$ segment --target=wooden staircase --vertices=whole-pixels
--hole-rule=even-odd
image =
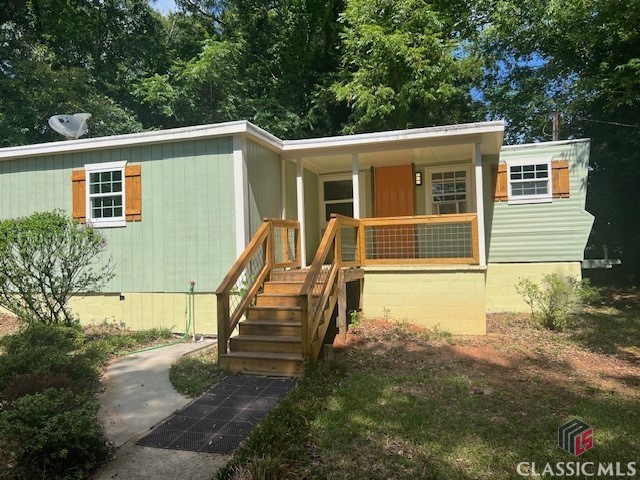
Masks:
[[[301,304],[300,292],[309,269],[286,270],[272,272],[272,280],[264,282],[263,291],[257,294],[255,305],[248,307],[245,314],[246,318],[238,323],[239,334],[229,338],[229,352],[220,356],[221,365],[233,372],[240,372],[253,374],[297,376],[303,373],[305,360],[302,341]]]
[[[339,316],[340,330],[346,335],[346,304],[345,269],[357,270],[349,277],[362,280],[363,276],[358,253],[356,258],[344,259],[340,232],[351,229],[354,233],[345,240],[348,252],[359,252],[357,241],[361,237],[358,220],[333,215],[310,267],[302,269],[299,223],[286,220],[266,219],[216,290],[218,324],[218,364],[232,371],[256,374],[296,376],[303,374],[306,364],[318,358],[330,327]]]

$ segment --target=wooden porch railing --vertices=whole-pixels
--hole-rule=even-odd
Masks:
[[[359,257],[362,265],[409,264],[479,264],[478,227],[477,214],[450,214],[448,215],[380,218],[366,218],[359,221]]]
[[[337,297],[335,286],[337,282],[340,268],[360,266],[360,262],[358,246],[359,240],[359,221],[348,217],[332,214],[330,220],[300,292],[301,301],[302,337],[303,353],[307,359],[314,359],[318,357],[326,328],[322,329],[321,326],[326,326],[330,320]]]
[[[362,270],[348,270],[369,265],[446,263],[477,264],[479,259],[477,215],[473,214],[430,216],[356,219],[333,214],[300,290],[302,350],[305,361],[317,358],[336,303],[345,295],[345,280],[362,278]],[[229,337],[274,269],[301,268],[299,222],[266,218],[245,250],[235,263],[217,290],[218,340],[218,355],[227,353]],[[346,313],[343,304],[342,317]]]
[[[475,264],[479,263],[477,215],[473,214],[407,217],[354,219],[333,213],[300,292],[300,303],[302,311],[302,342],[304,355],[308,359],[314,359],[318,357],[326,327],[331,318],[335,304],[340,294],[344,296],[345,292],[337,292],[345,288],[342,268],[389,264],[419,264],[442,263]]]
[[[244,251],[237,260],[216,291],[217,303],[218,354],[226,354],[229,337],[263,285],[274,269],[293,268],[300,268],[301,264],[300,247],[299,222],[266,218]]]

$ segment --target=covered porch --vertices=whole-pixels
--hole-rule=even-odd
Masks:
[[[303,265],[309,265],[333,213],[358,220],[358,230],[344,231],[342,235],[353,235],[354,256],[362,266],[439,264],[486,265],[484,206],[490,184],[483,173],[483,161],[498,155],[502,144],[503,122],[482,123],[284,142],[283,163],[282,218],[300,221],[300,229]]]
[[[485,334],[485,294],[486,254],[484,204],[489,195],[484,162],[500,153],[503,129],[502,121],[283,142],[280,158],[280,218],[266,218],[216,291],[218,303],[219,362],[234,371],[257,373],[300,375],[308,362],[318,358],[324,344],[331,343],[336,330],[346,336],[348,312],[364,310],[367,316],[391,318],[428,326],[437,326],[452,333]],[[348,292],[355,289],[355,302]]]

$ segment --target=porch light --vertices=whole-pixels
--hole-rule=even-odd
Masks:
[[[421,186],[423,181],[422,177],[422,173],[421,171],[417,171],[415,174],[415,185],[417,186]]]

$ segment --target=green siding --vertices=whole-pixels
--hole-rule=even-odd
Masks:
[[[426,189],[428,188],[427,167],[423,165],[416,165],[415,168],[416,172],[421,172],[423,181],[421,186],[415,186],[414,193],[415,191],[416,205],[416,215],[426,215],[427,213]]]
[[[285,189],[286,219],[293,220],[298,220],[297,211],[297,198],[296,167],[295,163],[287,160],[285,163]]]
[[[360,170],[359,174],[360,178],[361,188],[361,196],[360,200],[361,204],[361,218],[368,218],[373,217],[372,192],[372,182],[371,169],[365,170]]]
[[[303,177],[304,183],[304,194],[306,246],[306,250],[307,262],[310,264],[314,257],[321,240],[320,235],[320,223],[318,203],[319,193],[318,176],[305,168]]]
[[[251,236],[256,232],[265,217],[274,218],[280,218],[282,207],[281,163],[279,154],[252,141],[248,141],[246,150],[247,160],[247,169],[249,201],[249,219]]]
[[[319,193],[318,176],[310,170],[304,169],[303,173],[304,193],[305,215],[305,234],[306,238],[305,245],[308,264],[312,261],[321,240],[320,222],[318,200]],[[286,160],[285,165],[286,200],[285,198],[287,219],[298,220],[297,203],[296,163]]]
[[[160,144],[149,146],[117,148],[73,154],[66,154],[0,161],[0,219],[25,216],[37,211],[59,209],[71,213],[71,170],[81,168],[86,164],[122,160],[142,164],[142,222],[128,222],[126,227],[100,229],[108,241],[108,250],[116,266],[116,276],[105,288],[105,292],[179,292],[188,290],[188,280],[195,279],[197,291],[213,291],[227,272],[235,257],[235,237],[233,196],[229,186],[233,185],[232,138],[220,138]]]
[[[485,223],[489,262],[579,261],[583,259],[583,253],[594,218],[585,209],[587,182],[587,169],[589,158],[589,141],[577,141],[563,144],[551,144],[503,150],[500,156],[500,162],[509,158],[539,156],[543,157],[551,155],[553,160],[568,160],[570,177],[570,197],[565,199],[553,199],[552,203],[510,205],[506,202],[493,202],[492,196],[491,165],[497,164],[498,158],[489,159],[485,163],[483,172],[485,200]]]

